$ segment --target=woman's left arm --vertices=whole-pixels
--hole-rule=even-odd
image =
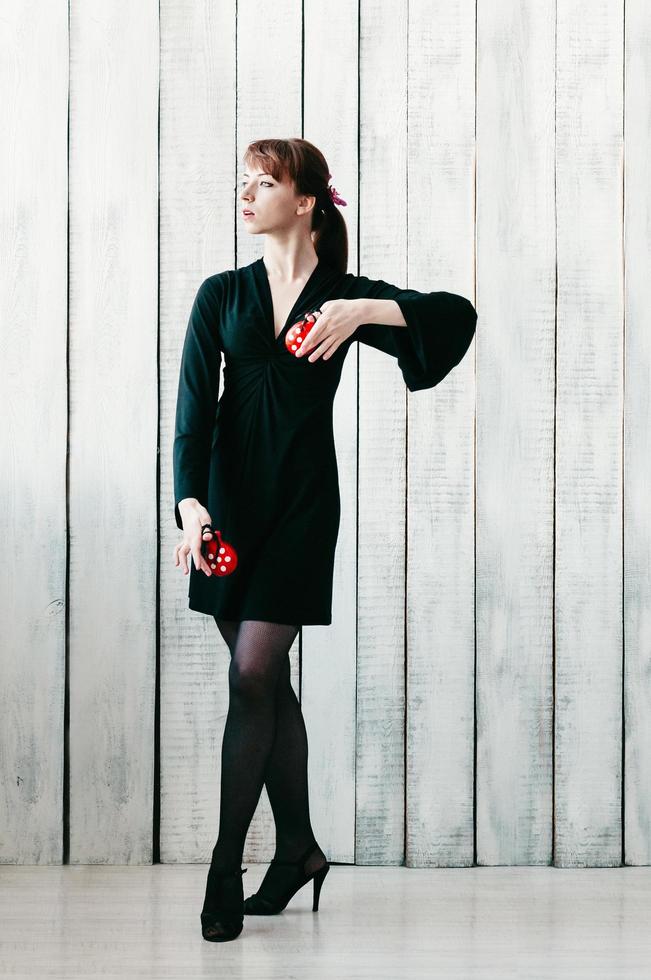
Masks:
[[[394,299],[381,299],[364,298],[357,300],[360,319],[360,324],[380,324],[406,328],[407,323],[400,307]]]
[[[470,346],[476,329],[477,313],[469,298],[446,291],[423,292],[413,289],[404,289],[382,280],[372,280],[364,276],[351,277],[353,286],[348,292],[349,298],[332,300],[322,304],[322,313],[306,340],[304,354],[314,349],[314,359],[325,351],[329,354],[348,337],[395,357],[410,392],[434,387],[460,362]]]

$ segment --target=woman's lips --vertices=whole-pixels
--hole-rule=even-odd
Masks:
[[[255,212],[245,211],[243,213],[243,218],[245,219],[250,218],[255,216]]]

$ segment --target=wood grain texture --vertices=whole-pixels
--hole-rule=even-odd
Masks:
[[[623,264],[622,260],[623,166],[623,2],[593,5],[585,0],[559,0],[557,15],[557,230],[558,254],[556,470],[556,550],[555,809],[554,862],[560,866],[611,866],[621,862],[623,568],[622,551]]]
[[[624,184],[625,327],[624,452],[624,725],[625,738],[624,801],[624,863],[635,865],[651,865],[651,791],[648,775],[651,770],[651,529],[649,502],[651,498],[651,333],[649,329],[651,244],[651,7],[641,0],[627,0],[625,21]]]
[[[192,302],[204,278],[234,266],[233,191],[235,176],[235,95],[232,82],[235,74],[235,5],[205,2],[166,0],[161,4],[160,201],[161,538],[160,677],[160,861],[208,861],[218,833],[221,742],[228,706],[229,651],[212,617],[188,609],[189,579],[173,563],[173,549],[182,536],[173,519],[172,447],[180,358]],[[223,361],[219,387],[223,391]]]
[[[155,3],[133,5],[123,0],[106,5],[96,1],[70,4],[70,81],[69,510],[70,863],[139,864],[152,860],[152,836],[156,630],[157,293],[158,237],[157,167],[158,9]]]
[[[331,626],[305,626],[302,631],[301,703],[308,733],[309,747],[308,773],[310,796],[310,816],[315,835],[331,861],[355,863],[355,799],[357,587],[357,358],[354,346],[347,353],[333,407],[333,426],[338,466],[341,516],[334,570]],[[326,157],[334,185],[348,204],[340,209],[348,227],[348,272],[357,272],[357,188],[358,170],[357,139],[359,119],[357,5],[350,0],[324,5],[315,0],[306,0],[304,7],[304,137],[319,147]]]
[[[228,651],[212,618],[187,609],[188,580],[174,565],[172,445],[180,356],[192,300],[205,276],[254,261],[265,245],[241,223],[239,197],[243,153],[250,141],[267,136],[304,136],[323,149],[346,206],[350,271],[424,290],[445,289],[471,297],[479,313],[476,344],[436,390],[408,393],[394,359],[365,346],[349,352],[333,410],[342,504],[331,627],[305,627],[291,649],[292,678],[308,728],[311,819],[330,861],[414,867],[551,864],[570,867],[651,864],[651,721],[650,340],[649,335],[651,14],[642,0],[593,4],[585,0],[410,1],[260,6],[192,1],[77,3],[10,7],[0,21],[2,103],[0,332],[3,372],[2,530],[9,548],[0,586],[0,766],[0,864],[144,864],[151,862],[160,802],[160,859],[166,863],[207,861],[219,828],[221,744],[228,705]],[[243,862],[267,862],[276,844],[272,812],[264,789],[247,838]],[[157,719],[160,751],[160,800],[154,799]],[[24,562],[46,540],[48,560]],[[155,716],[157,644],[161,711]]]
[[[0,575],[0,613],[3,623],[0,651],[0,864],[55,864],[63,858],[63,753],[66,627],[67,253],[67,164],[68,34],[67,3],[40,6],[16,4],[5,6],[0,19],[0,127],[0,212],[3,220],[0,241],[0,329],[2,436],[0,529],[5,552]]]
[[[311,914],[311,886],[300,889],[283,914],[269,920],[245,916],[242,935],[235,941],[208,948],[199,931],[199,916],[207,868],[196,864],[147,868],[0,868],[0,907],[3,973],[7,980],[42,980],[47,977],[81,980],[137,978],[210,980],[249,977],[284,980],[289,976],[325,980],[343,976],[357,980],[420,980],[431,977],[459,980],[648,980],[651,948],[648,926],[651,885],[651,869],[580,869],[569,873],[553,868],[414,869],[385,867],[332,867],[324,883],[318,913]],[[244,891],[257,888],[267,868],[249,864]]]
[[[479,4],[477,33],[477,300],[481,321],[476,340],[477,376],[476,660],[476,859],[479,864],[545,864],[551,860],[552,835],[553,721],[554,373],[555,250],[554,169],[554,4],[501,0],[496,4]]]
[[[473,346],[456,369],[435,389],[407,393],[408,411],[406,506],[407,510],[406,785],[406,864],[417,867],[472,865],[474,853],[474,360]],[[408,286],[425,291],[448,290],[474,299],[475,67],[475,8],[466,0],[454,2],[420,0],[409,5],[408,110]]]
[[[301,134],[302,60],[302,27],[301,6],[289,0],[261,7],[252,0],[237,0],[237,125],[235,169],[238,194],[236,202],[237,266],[246,265],[261,256],[264,250],[264,236],[249,234],[239,213],[242,172],[247,169],[242,162],[248,143],[259,139],[297,136]],[[249,829],[243,861],[266,861],[273,856],[275,841],[274,822],[266,788],[263,788],[260,800]],[[292,685],[300,698],[300,662],[301,628],[290,650]]]
[[[401,864],[404,859],[405,616],[406,446],[406,387],[395,360],[378,351],[359,345],[358,617],[357,704],[357,771],[356,864]],[[360,9],[360,190],[359,273],[399,285],[407,281],[407,0],[389,6],[379,0],[363,0]]]

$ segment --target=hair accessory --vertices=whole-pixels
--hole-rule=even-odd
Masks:
[[[347,202],[341,198],[338,194],[336,190],[332,185],[328,185],[327,191],[332,200],[334,204],[338,204],[343,206],[347,206]],[[328,176],[328,180],[330,180],[332,176],[329,172]]]
[[[327,189],[327,190],[334,204],[338,204],[343,206],[347,206],[347,202],[340,197],[337,192],[335,188],[330,184]]]
[[[202,537],[206,529],[210,530],[214,536],[210,541],[202,541],[201,552],[208,563],[212,572],[218,576],[224,576],[232,573],[237,566],[237,555],[235,549],[227,542],[222,539],[220,531],[213,528],[211,524],[204,524],[201,529]]]

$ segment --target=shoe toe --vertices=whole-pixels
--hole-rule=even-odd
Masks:
[[[202,919],[202,933],[205,940],[213,942],[221,942],[234,939],[242,933],[243,922],[232,922],[215,920],[211,922],[204,922]]]

